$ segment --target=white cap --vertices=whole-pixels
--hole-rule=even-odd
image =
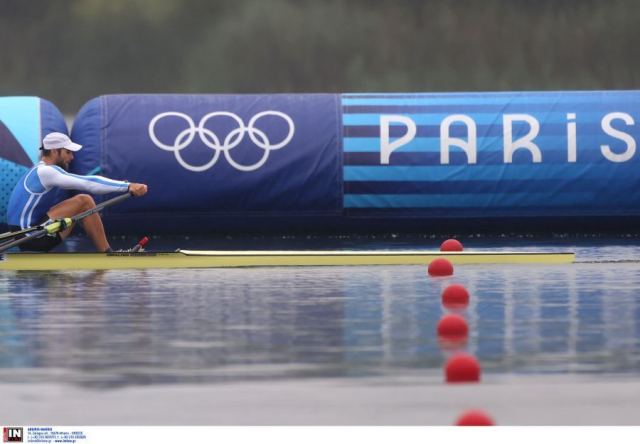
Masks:
[[[83,147],[80,145],[72,142],[70,138],[66,135],[62,133],[56,132],[52,132],[47,135],[43,140],[43,148],[47,150],[59,149],[64,148],[75,152],[81,149]]]

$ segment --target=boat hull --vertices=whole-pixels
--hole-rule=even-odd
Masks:
[[[204,268],[247,267],[313,266],[401,265],[426,265],[437,257],[445,257],[455,264],[560,264],[573,263],[576,254],[569,252],[449,252],[408,250],[326,251],[211,251],[179,250],[175,252],[110,253],[6,253],[0,263],[0,270],[80,270]]]

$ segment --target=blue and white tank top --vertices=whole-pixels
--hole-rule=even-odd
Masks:
[[[19,181],[11,195],[8,206],[8,224],[22,228],[26,228],[42,222],[47,219],[47,211],[62,200],[61,190],[77,190],[92,194],[104,194],[116,192],[127,192],[129,183],[124,181],[118,181],[99,176],[84,176],[72,174],[55,165],[48,165],[41,161],[27,172]]]

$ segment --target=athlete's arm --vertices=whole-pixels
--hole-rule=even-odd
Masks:
[[[69,189],[78,190],[93,194],[105,194],[115,192],[126,192],[129,188],[129,183],[124,181],[118,181],[99,176],[85,176],[72,174],[65,171],[60,167],[49,165],[44,165],[37,168],[37,173],[42,183],[46,188],[59,187],[65,189]]]

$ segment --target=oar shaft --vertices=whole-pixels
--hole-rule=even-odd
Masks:
[[[128,192],[121,195],[115,197],[99,204],[95,207],[91,209],[70,218],[74,223],[82,219],[100,211],[107,207],[121,202],[129,198],[132,195]]]
[[[57,220],[39,229],[29,236],[27,236],[0,244],[0,253],[19,245],[30,240],[41,237],[47,234],[53,234],[63,229],[68,226],[71,226],[73,222],[71,218],[66,218],[62,220]]]
[[[40,226],[36,226],[27,228],[22,230],[10,232],[8,232],[0,234],[0,240],[6,239],[13,238],[17,236],[32,232],[43,228],[41,225]]]
[[[1,244],[0,245],[0,253],[4,253],[3,252],[30,240],[34,238],[34,236],[28,236],[19,239],[15,239],[11,241]]]
[[[70,218],[66,218],[55,221],[34,231],[32,235],[0,244],[0,253],[33,239],[41,237],[48,234],[53,234],[70,226],[74,223],[84,218],[96,213],[109,206],[122,202],[131,196],[131,194],[127,192],[127,193],[117,196],[102,203],[91,209]]]

